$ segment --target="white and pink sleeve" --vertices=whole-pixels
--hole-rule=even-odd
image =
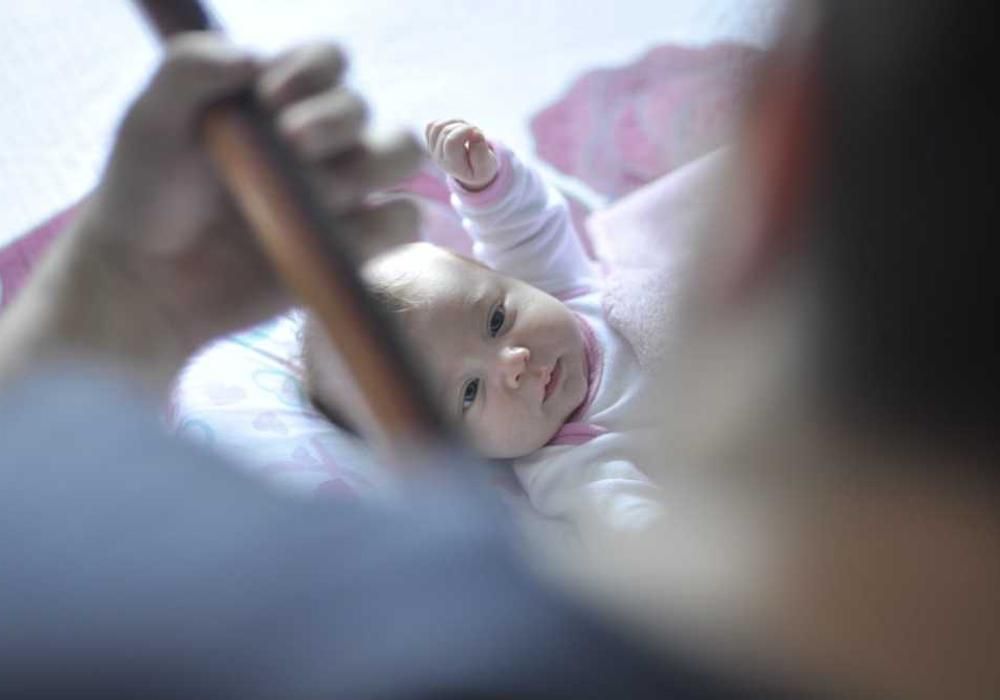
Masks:
[[[592,289],[597,285],[596,268],[587,256],[573,226],[567,204],[560,194],[545,184],[537,173],[523,164],[508,148],[491,143],[499,158],[500,167],[496,180],[487,188],[478,192],[471,192],[449,177],[453,205],[462,218],[465,229],[473,239],[475,256],[481,261],[499,272],[524,281],[558,297],[572,295]]]

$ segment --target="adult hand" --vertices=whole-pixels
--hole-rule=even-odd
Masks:
[[[217,336],[265,319],[291,303],[199,144],[199,121],[206,107],[245,88],[252,88],[265,106],[274,112],[279,129],[311,171],[339,231],[366,241],[367,251],[413,237],[416,227],[416,209],[402,201],[368,204],[366,195],[408,176],[421,160],[421,148],[411,136],[398,136],[378,143],[364,139],[366,104],[340,84],[346,61],[337,48],[322,44],[301,47],[264,63],[212,33],[190,33],[171,41],[161,66],[124,116],[106,172],[75,228],[64,236],[4,320],[6,335],[20,338],[20,350],[11,350],[12,340],[0,345],[0,375],[6,353],[35,354],[29,347],[96,355],[166,380],[198,346]]]
[[[311,165],[338,227],[358,236],[378,234],[391,239],[416,229],[416,211],[403,201],[365,207],[364,195],[404,178],[419,162],[419,146],[408,136],[379,144],[366,144],[362,138],[366,112],[364,102],[339,84],[346,63],[343,55],[332,46],[320,44],[297,49],[262,66],[244,51],[208,34],[189,34],[172,43],[159,71],[125,117],[104,182],[87,218],[92,238],[108,248],[122,274],[147,294],[181,336],[193,344],[270,316],[288,303],[268,263],[252,241],[243,220],[217,178],[200,145],[197,132],[199,117],[209,103],[252,84],[263,103],[277,114],[279,127],[305,163]]]

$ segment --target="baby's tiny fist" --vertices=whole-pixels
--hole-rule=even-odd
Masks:
[[[478,138],[470,139],[468,155],[468,159],[474,182],[463,183],[468,189],[483,189],[489,186],[496,177],[499,167],[497,156],[482,134],[477,129]]]
[[[427,127],[426,134],[428,148],[433,159],[445,172],[454,178],[466,188],[472,191],[482,190],[489,186],[495,178],[499,168],[499,163],[481,130],[465,121],[454,119],[445,121],[431,122]]]

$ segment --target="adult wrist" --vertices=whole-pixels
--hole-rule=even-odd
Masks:
[[[47,361],[73,360],[108,366],[155,391],[165,394],[177,373],[196,348],[172,328],[169,321],[139,284],[131,280],[117,257],[120,252],[110,243],[105,243],[85,215],[80,223],[56,242],[3,320],[5,341],[0,347],[0,374],[23,373]]]

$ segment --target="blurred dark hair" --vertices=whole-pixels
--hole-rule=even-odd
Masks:
[[[1000,411],[999,276],[992,251],[997,226],[998,76],[991,59],[996,59],[997,3],[944,0],[827,0],[821,3],[816,62],[818,92],[817,167],[811,198],[814,225],[806,247],[820,291],[820,339],[833,371],[827,373],[840,406],[861,419],[879,417],[916,427],[971,432],[995,443]]]

